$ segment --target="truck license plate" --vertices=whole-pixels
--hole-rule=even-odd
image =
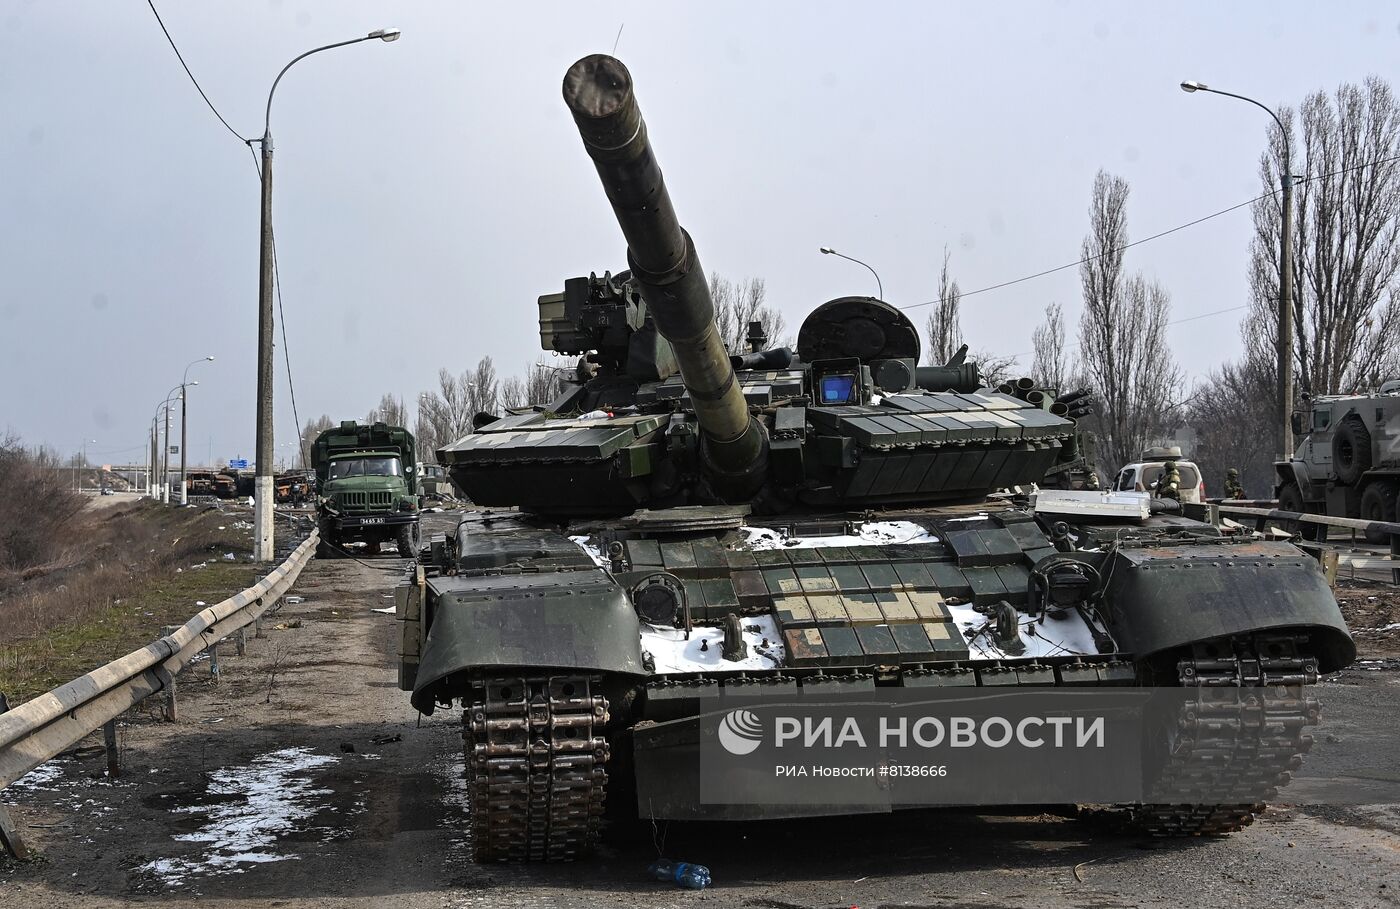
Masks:
[[[384,518],[380,517],[366,517],[361,519],[361,524],[384,524]]]

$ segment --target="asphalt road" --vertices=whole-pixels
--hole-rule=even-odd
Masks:
[[[29,865],[0,862],[0,905],[9,909],[62,909],[153,902],[175,905],[317,907],[691,906],[814,907],[1230,907],[1391,905],[1400,886],[1400,809],[1391,804],[1273,809],[1253,827],[1230,838],[1181,842],[1147,840],[1082,820],[929,811],[794,823],[642,826],[616,832],[594,863],[551,867],[475,867],[467,857],[458,716],[443,714],[419,721],[396,684],[396,622],[383,609],[402,562],[388,556],[369,561],[316,561],[297,584],[304,602],[286,605],[241,659],[224,653],[217,683],[202,662],[181,677],[180,720],[172,725],[141,715],[122,728],[125,775],[105,781],[101,755],[78,756],[52,763],[3,795],[44,859]],[[1296,793],[1338,779],[1361,781],[1390,803],[1400,777],[1395,710],[1400,674],[1388,664],[1368,664],[1320,686],[1328,715]],[[716,881],[710,890],[692,894],[644,879],[659,846],[671,857],[708,864]]]

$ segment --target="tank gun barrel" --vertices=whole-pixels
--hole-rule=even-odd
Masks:
[[[710,472],[726,486],[742,488],[760,476],[765,467],[767,438],[762,428],[751,416],[717,328],[708,282],[692,242],[676,216],[633,91],[630,73],[618,59],[599,53],[576,61],[564,78],[563,93],[628,244],[629,265],[659,333],[671,343],[701,429],[703,457]]]

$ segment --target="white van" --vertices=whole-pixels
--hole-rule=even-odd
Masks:
[[[1204,503],[1206,493],[1199,469],[1192,461],[1182,458],[1179,446],[1149,448],[1142,453],[1141,461],[1125,465],[1114,480],[1113,489],[1117,491],[1137,491],[1150,492],[1162,474],[1167,460],[1175,460],[1180,477],[1180,502]]]

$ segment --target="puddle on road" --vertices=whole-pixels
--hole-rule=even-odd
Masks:
[[[340,758],[316,754],[309,748],[295,746],[259,756],[245,766],[224,768],[212,773],[204,804],[173,807],[172,813],[198,816],[197,829],[172,837],[177,841],[204,845],[202,852],[189,856],[155,859],[136,870],[154,875],[169,886],[180,886],[190,877],[241,873],[258,864],[299,859],[297,854],[278,847],[298,833],[298,826],[326,807],[323,800],[334,793],[329,789],[316,787],[312,781],[313,772],[337,762]]]

